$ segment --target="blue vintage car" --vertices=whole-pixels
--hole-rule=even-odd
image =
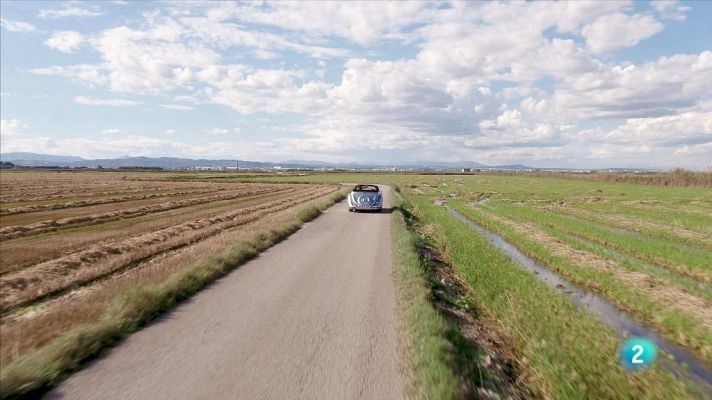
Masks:
[[[383,194],[378,186],[370,184],[357,184],[348,196],[348,207],[349,211],[371,210],[378,211],[382,210],[383,200]]]

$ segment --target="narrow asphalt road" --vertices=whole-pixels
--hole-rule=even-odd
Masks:
[[[350,213],[342,201],[288,238],[202,291],[153,324],[134,334],[108,354],[72,376],[45,397],[52,399],[403,399],[405,382],[399,357],[393,280],[389,213]],[[387,207],[391,204],[390,192],[384,187]]]

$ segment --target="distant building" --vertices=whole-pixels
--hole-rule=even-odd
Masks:
[[[462,167],[461,172],[472,172],[472,169],[470,168],[463,168]]]

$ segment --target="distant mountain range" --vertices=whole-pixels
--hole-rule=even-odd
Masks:
[[[145,167],[171,169],[204,168],[234,168],[236,160],[222,159],[215,160],[168,157],[126,157],[106,159],[86,159],[74,156],[62,156],[24,152],[0,153],[0,161],[12,163],[19,166],[38,167],[48,167],[52,166],[78,168],[82,167],[93,168]],[[446,169],[475,168],[492,168],[518,170],[531,168],[524,165],[514,165],[488,166],[480,163],[468,161],[456,162],[442,162],[424,161],[408,162],[395,164],[373,163],[336,163],[308,160],[289,160],[281,162],[266,162],[239,160],[239,168],[307,168],[311,169],[318,168],[353,169],[360,170],[397,168],[402,169]]]

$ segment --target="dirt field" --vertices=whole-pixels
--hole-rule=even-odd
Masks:
[[[214,255],[233,243],[278,229],[293,222],[297,209],[321,201],[340,189],[332,184],[229,183],[140,181],[129,180],[120,172],[33,172],[3,171],[0,180],[0,325],[0,362],[6,364],[49,343],[55,338],[81,325],[94,322],[105,312],[114,298],[136,286],[161,282],[210,255]]]

